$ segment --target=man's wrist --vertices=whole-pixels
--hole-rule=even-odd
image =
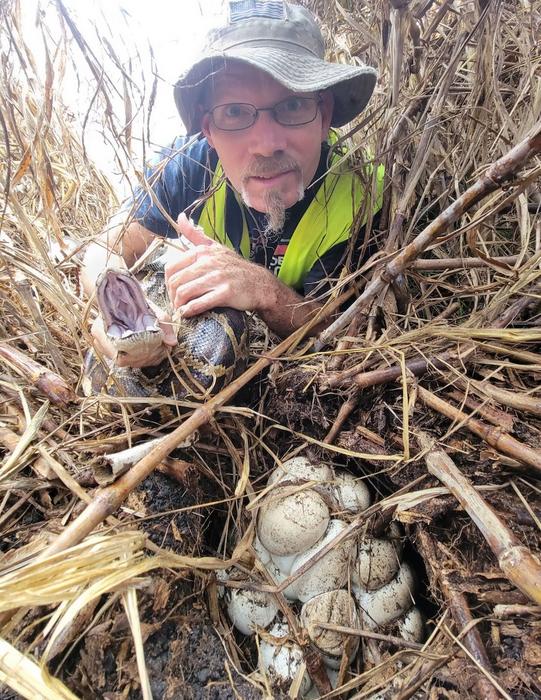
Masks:
[[[257,300],[257,305],[253,310],[257,313],[262,316],[268,312],[274,310],[277,306],[280,300],[281,293],[291,291],[284,285],[283,285],[273,273],[265,268],[261,267],[262,275],[261,284],[258,291]]]

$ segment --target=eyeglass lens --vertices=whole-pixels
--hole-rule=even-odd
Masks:
[[[239,130],[248,128],[254,124],[260,111],[271,111],[277,122],[285,126],[297,126],[309,123],[315,119],[320,100],[314,98],[292,96],[279,102],[271,108],[258,109],[253,105],[245,103],[230,103],[217,106],[210,110],[214,124],[220,130]]]

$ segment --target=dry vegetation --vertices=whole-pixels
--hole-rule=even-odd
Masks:
[[[386,165],[385,209],[373,233],[380,249],[368,263],[341,279],[336,291],[357,298],[315,345],[298,334],[278,346],[263,334],[254,342],[252,370],[201,410],[187,402],[168,402],[158,428],[148,405],[104,397],[84,399],[79,388],[90,312],[76,277],[81,250],[101,229],[117,202],[112,188],[84,156],[82,132],[61,103],[60,79],[70,62],[90,67],[97,108],[104,112],[104,131],[118,146],[119,164],[131,153],[132,119],[147,116],[153,101],[153,86],[137,86],[138,70],[107,45],[107,62],[96,57],[59,1],[59,38],[43,28],[47,67],[42,77],[19,23],[17,2],[0,2],[2,65],[0,79],[1,174],[0,297],[0,535],[0,697],[259,697],[266,692],[262,677],[252,673],[254,648],[234,635],[217,603],[214,571],[229,564],[251,567],[250,526],[267,471],[287,456],[304,449],[366,477],[378,502],[354,521],[353,528],[376,528],[393,518],[403,524],[424,587],[419,598],[430,621],[430,638],[422,649],[400,649],[390,640],[364,640],[381,663],[370,669],[359,660],[343,688],[324,697],[367,697],[378,688],[392,698],[541,697],[541,519],[541,352],[541,124],[541,5],[539,0],[312,3],[340,60],[366,60],[381,71],[377,92],[347,144],[359,164],[369,156]],[[107,454],[165,432],[167,439],[108,490],[98,492]],[[166,455],[197,430],[194,446]]]

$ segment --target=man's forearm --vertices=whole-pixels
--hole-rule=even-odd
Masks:
[[[268,326],[272,330],[282,337],[286,337],[299,328],[312,318],[322,309],[322,305],[314,301],[308,301],[296,292],[274,278],[273,293],[264,307],[257,310],[258,314]],[[310,334],[316,334],[325,328],[328,323],[328,319],[323,318],[318,324],[311,329]]]
[[[94,292],[97,279],[103,270],[108,267],[125,268],[127,267],[123,257],[109,248],[106,241],[102,239],[90,244],[86,251],[80,277],[82,285],[86,295],[90,298]]]
[[[96,281],[101,272],[107,267],[124,268],[130,267],[146,249],[154,237],[152,233],[137,223],[132,223],[126,227],[123,222],[112,226],[88,246],[85,255],[81,275],[81,280],[85,293],[90,297],[94,292]]]

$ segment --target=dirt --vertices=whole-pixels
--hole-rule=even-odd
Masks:
[[[207,611],[204,587],[189,571],[178,574],[164,572],[153,575],[137,594],[146,661],[153,698],[197,700],[245,698],[251,700],[260,697],[260,693],[236,673],[226,653]],[[133,640],[125,611],[119,602],[107,615],[107,619],[89,631],[58,675],[83,698],[102,698],[106,700],[137,699],[142,697]],[[144,518],[142,525],[152,542],[180,554],[198,555],[209,546],[208,529],[199,509],[185,510],[196,504],[212,500],[209,484],[190,474],[183,484],[159,473],[154,473],[127,499],[126,506]]]

